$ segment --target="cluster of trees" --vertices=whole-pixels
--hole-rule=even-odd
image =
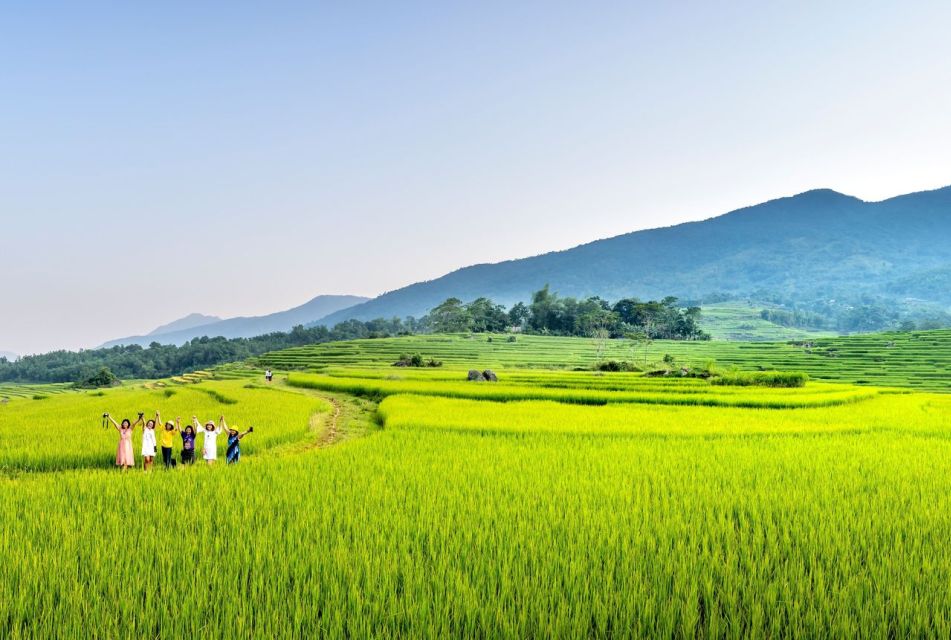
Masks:
[[[768,309],[761,312],[762,318],[780,325],[805,329],[824,329],[847,333],[856,333],[889,330],[920,330],[937,329],[951,326],[951,314],[933,305],[907,300],[898,300],[866,294],[855,296],[836,295],[831,292],[820,298],[806,299],[759,290],[749,296],[750,303],[763,302],[783,307],[779,309]]]
[[[818,314],[801,310],[769,309],[763,309],[760,313],[761,318],[770,322],[786,327],[790,327],[806,329],[823,329],[827,327],[827,322],[826,318]]]
[[[572,297],[560,297],[546,286],[533,294],[529,304],[518,302],[508,309],[487,298],[479,298],[466,304],[457,298],[450,298],[435,308],[419,322],[436,332],[500,332],[511,330],[547,335],[572,336],[606,336],[612,338],[628,337],[632,334],[640,334],[649,339],[706,340],[710,337],[699,328],[700,307],[681,308],[676,297],[667,297],[660,301],[641,301],[634,298],[621,299],[613,304],[596,296],[580,300]]]

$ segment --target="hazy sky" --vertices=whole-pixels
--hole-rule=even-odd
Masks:
[[[829,2],[499,3],[408,2],[268,3],[2,3],[0,24],[0,349],[22,353],[87,346],[151,328],[194,311],[226,316],[264,313],[296,305],[320,293],[375,294],[473,263],[527,256],[625,232],[710,216],[770,198],[825,186],[870,200],[951,183],[951,2]]]

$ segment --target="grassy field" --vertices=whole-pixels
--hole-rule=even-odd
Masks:
[[[751,342],[782,342],[796,340],[808,340],[835,336],[835,332],[827,331],[809,330],[783,326],[763,319],[760,314],[764,307],[752,305],[746,302],[738,301],[734,302],[725,302],[702,306],[701,328],[715,340],[725,340]]]
[[[230,366],[200,377],[94,392],[26,393],[0,406],[0,638],[353,637],[947,637],[951,632],[951,551],[951,395],[816,381],[792,389],[716,386],[704,380],[539,369],[547,364],[590,363],[595,351],[589,341],[552,339],[485,340],[485,336],[366,341],[272,354],[267,362],[321,370],[280,375],[272,388],[255,381],[259,372]],[[144,472],[112,470],[116,435],[99,424],[103,410],[119,415],[159,408],[165,415],[227,416],[240,425],[256,424],[240,465]],[[400,369],[388,366],[403,349],[446,360],[443,369]],[[475,362],[498,369],[500,383],[465,382],[466,368]],[[916,340],[947,342],[947,334],[934,333],[891,349],[916,347]]]
[[[814,379],[877,386],[897,386],[934,391],[951,391],[951,329],[921,332],[868,334],[856,336],[814,339],[806,343],[770,343],[657,341],[645,348],[632,349],[630,341],[612,340],[606,344],[604,358],[628,361],[650,368],[658,365],[666,353],[674,356],[677,365],[701,366],[711,361],[722,367],[735,367],[748,370],[769,369],[808,372]],[[448,367],[505,368],[560,368],[591,367],[597,360],[597,344],[591,339],[519,336],[511,343],[509,337],[476,335],[427,335],[323,344],[297,348],[263,356],[258,361],[261,365],[289,369],[320,369],[337,365],[376,366],[393,364],[402,354],[418,353],[444,362]]]

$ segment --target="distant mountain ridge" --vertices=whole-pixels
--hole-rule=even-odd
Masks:
[[[222,320],[221,317],[204,315],[199,313],[193,313],[182,318],[161,326],[149,333],[148,336],[155,336],[178,331],[184,331],[196,327],[207,325]]]
[[[307,324],[327,315],[367,301],[365,297],[346,295],[321,295],[295,308],[263,316],[230,318],[159,333],[154,332],[144,336],[133,336],[108,342],[101,346],[105,348],[114,346],[135,344],[146,346],[153,342],[180,345],[194,338],[203,336],[214,337],[222,336],[228,338],[247,338],[277,331],[288,331],[295,325]],[[193,314],[167,326],[174,325],[190,319],[199,314]]]
[[[442,277],[401,288],[359,305],[330,314],[316,323],[330,326],[347,319],[420,316],[450,296],[468,301],[484,295],[504,304],[529,299],[531,292],[547,283],[559,294],[581,297],[597,295],[610,299],[625,297],[655,298],[668,295],[696,298],[715,291],[743,296],[759,290],[779,291],[792,296],[857,296],[862,294],[918,297],[940,305],[951,305],[951,290],[946,287],[951,271],[951,186],[941,189],[904,195],[879,202],[867,202],[825,188],[762,203],[698,222],[630,233],[538,256],[492,264],[479,264],[454,271]]]

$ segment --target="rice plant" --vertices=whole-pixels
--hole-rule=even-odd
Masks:
[[[951,551],[951,395],[809,381],[799,388],[712,385],[708,381],[518,367],[501,368],[499,383],[465,383],[465,364],[473,355],[464,339],[448,338],[453,361],[443,370],[405,371],[361,356],[340,356],[320,374],[280,374],[273,388],[254,383],[237,367],[183,385],[123,388],[93,393],[34,387],[0,405],[0,638],[358,637],[615,638],[668,637],[945,637],[951,634]],[[130,473],[111,469],[116,434],[99,423],[103,410],[121,416],[157,408],[167,417],[226,415],[239,425],[259,425],[240,465]],[[314,425],[340,436],[319,447]],[[351,347],[365,352],[383,341],[366,341]]]

